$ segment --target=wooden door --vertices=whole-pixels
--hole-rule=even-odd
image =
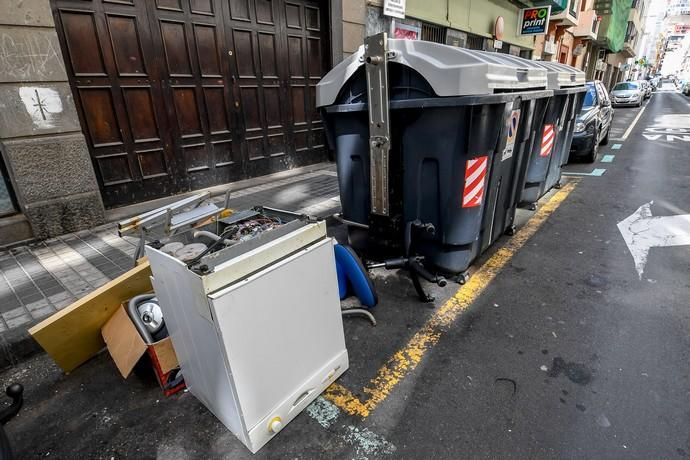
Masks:
[[[225,58],[226,43],[221,3],[213,0],[153,0],[148,2],[151,28],[154,32],[153,45],[159,51],[166,107],[171,123],[171,132],[175,140],[174,151],[182,166],[180,177],[186,178],[186,186],[191,189],[197,189],[246,177],[238,143],[237,123],[233,107],[235,103],[228,80],[231,73],[229,60]]]
[[[164,109],[162,88],[144,2],[123,1],[116,3],[77,0],[60,0],[54,7],[55,19],[77,108],[106,206],[136,202],[180,191],[177,172],[178,165],[172,152],[167,115]]]
[[[325,10],[317,1],[229,0],[227,4],[227,32],[235,73],[233,77],[234,88],[239,100],[241,121],[244,129],[244,147],[247,154],[249,175],[254,176],[313,162],[325,156],[325,143],[322,123],[315,107],[315,86],[328,69],[327,40],[325,36]]]
[[[107,208],[237,180],[318,162],[325,158],[324,130],[315,107],[315,85],[328,68],[327,10],[320,1],[306,0],[53,0],[53,9],[73,92]]]
[[[325,155],[325,134],[321,119],[316,109],[315,94],[316,85],[329,68],[329,61],[327,35],[324,31],[327,23],[327,11],[318,2],[304,2],[300,3],[288,1],[284,4],[287,44],[287,82],[289,114],[293,130],[292,137],[296,157],[306,163],[309,159],[300,157],[310,155]]]

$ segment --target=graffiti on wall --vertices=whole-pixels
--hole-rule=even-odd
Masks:
[[[47,81],[66,80],[64,64],[56,35],[47,33],[32,33],[13,28],[13,32],[0,32],[0,81]]]
[[[36,87],[21,87],[19,90],[19,95],[25,107],[28,114],[36,127],[44,129],[54,127],[56,115],[62,113],[63,109],[62,101],[58,92],[52,88]]]

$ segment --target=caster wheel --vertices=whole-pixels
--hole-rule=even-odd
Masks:
[[[465,272],[457,275],[455,280],[458,284],[462,285],[466,284],[470,277],[469,273]]]

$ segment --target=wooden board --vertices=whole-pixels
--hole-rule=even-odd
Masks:
[[[146,261],[113,280],[31,328],[29,332],[34,338],[65,372],[70,372],[100,351],[106,345],[101,334],[101,329],[123,302],[136,295],[152,291],[150,279],[151,273],[150,264]]]

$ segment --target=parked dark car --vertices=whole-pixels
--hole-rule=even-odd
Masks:
[[[573,140],[571,145],[570,158],[581,158],[590,163],[596,161],[598,155],[599,145],[607,145],[609,138],[609,134],[614,113],[610,98],[604,85],[600,81],[586,82],[587,89],[581,111],[576,122]]]

